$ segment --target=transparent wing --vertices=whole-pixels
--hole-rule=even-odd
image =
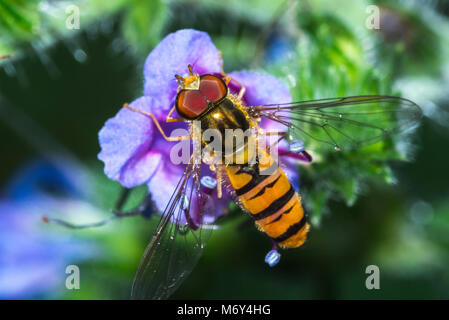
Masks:
[[[201,255],[212,229],[202,224],[203,216],[213,208],[210,197],[200,190],[200,166],[193,164],[188,165],[163,213],[151,240],[144,253],[133,283],[131,298],[136,299],[166,299],[178,288],[181,283],[191,272]]]
[[[305,101],[282,104],[263,105],[250,107],[249,112],[255,116],[265,117],[283,124],[290,129],[292,135],[297,139],[303,140],[306,144],[318,148],[323,147],[338,150],[347,150],[359,148],[377,142],[395,134],[415,128],[422,116],[422,111],[414,102],[400,97],[373,95],[371,96],[359,96]]]

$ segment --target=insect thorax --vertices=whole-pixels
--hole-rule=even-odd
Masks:
[[[218,145],[221,146],[222,154],[223,158],[228,157],[245,149],[249,139],[251,139],[251,131],[252,127],[250,118],[240,101],[234,97],[230,95],[218,103],[199,119],[201,122],[202,147],[209,147],[215,149]]]

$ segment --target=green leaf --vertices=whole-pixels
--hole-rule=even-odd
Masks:
[[[298,13],[298,23],[303,35],[297,43],[297,58],[291,65],[289,70],[297,80],[291,91],[295,100],[302,100],[373,94],[391,94],[391,89],[394,78],[387,76],[382,76],[367,59],[362,42],[345,23],[341,21],[339,17],[330,13],[305,10]],[[404,160],[406,152],[399,153],[397,143],[404,141],[404,137],[394,137],[356,150],[341,152],[336,152],[329,147],[327,151],[323,150],[323,144],[317,141],[309,142],[306,147],[312,154],[314,158],[312,165],[301,170],[301,186],[304,197],[304,201],[312,218],[318,222],[323,214],[327,210],[326,206],[330,198],[341,199],[349,206],[353,205],[356,201],[360,191],[367,181],[387,183],[395,183],[389,164],[390,160]],[[355,126],[344,131],[350,136],[359,137],[365,133]],[[306,130],[313,133],[313,127]]]
[[[166,1],[161,0],[143,1],[133,0],[128,8],[124,19],[123,32],[125,37],[129,42],[140,50],[144,54],[148,54],[151,48],[155,46],[160,40],[162,30],[168,17],[169,12]]]

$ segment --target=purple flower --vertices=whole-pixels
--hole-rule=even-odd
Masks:
[[[174,165],[170,160],[170,143],[165,141],[149,117],[127,109],[121,109],[116,116],[108,120],[99,133],[101,151],[97,157],[105,163],[105,173],[110,179],[118,181],[124,186],[129,188],[146,183],[158,208],[163,211],[184,169],[183,165]],[[174,76],[188,74],[188,64],[192,65],[195,73],[202,74],[206,73],[219,75],[221,70],[221,61],[220,54],[207,33],[189,29],[185,29],[167,35],[147,57],[144,68],[144,95],[131,103],[130,107],[153,113],[160,122],[164,131],[169,134],[175,128],[188,128],[184,123],[166,124],[165,120],[175,101],[178,85]],[[242,101],[248,106],[262,104],[291,102],[291,97],[287,86],[278,79],[270,75],[245,71],[239,71],[227,74],[247,88]],[[280,161],[294,186],[298,187],[298,173],[296,161]],[[223,199],[217,202],[215,216],[219,216],[229,203],[230,196],[225,187]],[[280,123],[264,119],[260,125],[267,130],[286,130]],[[241,88],[232,81],[229,87],[232,93],[237,94]]]
[[[75,264],[98,254],[98,250],[86,241],[72,235],[66,230],[56,227],[52,227],[42,222],[42,215],[59,216],[69,214],[79,216],[84,214],[90,206],[80,198],[86,188],[86,182],[81,178],[83,174],[77,166],[71,164],[42,161],[35,161],[21,169],[9,180],[4,191],[5,198],[0,199],[0,299],[56,298],[65,292],[65,270],[68,265]]]
[[[50,228],[41,221],[42,213],[56,215],[66,208],[70,203],[47,199],[34,199],[33,202],[0,201],[0,299],[56,298],[65,292],[65,270],[68,265],[75,264],[94,256],[93,248],[85,241],[71,237],[69,233]]]

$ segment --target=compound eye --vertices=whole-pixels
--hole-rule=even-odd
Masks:
[[[178,93],[176,100],[176,108],[178,113],[182,116],[188,119],[195,119],[208,109],[208,104],[204,95],[204,94],[197,90],[183,90]]]
[[[216,103],[226,97],[227,93],[227,87],[223,80],[213,75],[204,75],[200,77],[200,85],[199,89],[206,98],[213,103]]]

